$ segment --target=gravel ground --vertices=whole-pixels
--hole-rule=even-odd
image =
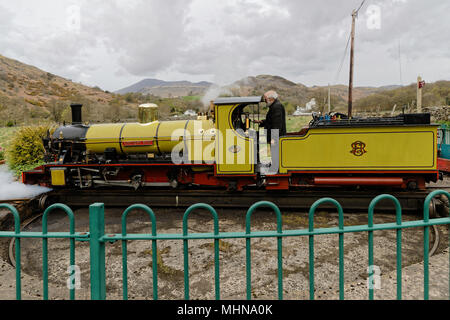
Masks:
[[[284,298],[290,300],[309,299],[309,288],[308,237],[283,238]],[[246,299],[245,240],[241,239],[220,240],[220,278],[222,299]],[[252,299],[277,299],[277,245],[275,239],[253,239],[252,244]],[[345,299],[368,299],[368,291],[366,283],[368,275],[367,233],[345,234]],[[183,247],[181,241],[158,241],[158,290],[160,299],[184,299],[183,263]],[[315,236],[315,278],[317,299],[338,299],[338,235],[333,235]],[[423,232],[417,229],[403,230],[402,256],[403,260],[403,298],[408,299],[423,299]],[[212,240],[194,240],[189,242],[190,276],[190,287],[191,299],[214,299],[214,269]],[[128,275],[130,299],[152,299],[152,247],[150,241],[136,241],[128,243]],[[375,264],[381,269],[381,289],[375,291],[375,299],[395,299],[396,263],[395,231],[376,231],[375,235]],[[42,299],[42,240],[22,239],[23,299]],[[69,264],[67,240],[49,240],[49,257],[50,299],[68,299],[69,295],[66,283],[68,277],[67,268]],[[449,294],[448,283],[448,227],[443,225],[440,229],[441,244],[435,256],[430,259],[430,299],[447,299]],[[121,242],[106,244],[107,299],[122,299],[122,273]],[[3,238],[0,265],[0,299],[15,299],[15,271],[7,261],[8,242]],[[89,299],[89,248],[86,242],[76,242],[76,263],[81,269],[81,289],[77,290],[76,299]],[[158,209],[156,213],[158,233],[181,233],[183,210]],[[245,230],[245,210],[218,210],[220,232],[241,232]],[[200,211],[192,214],[189,220],[189,233],[213,232],[213,225],[209,212]],[[308,224],[307,213],[291,211],[283,214],[283,230],[306,229]],[[276,230],[275,215],[266,211],[254,213],[251,231]],[[129,216],[128,233],[150,233],[150,223],[145,215],[134,213]],[[121,233],[120,217],[122,210],[106,209],[106,233]],[[336,226],[338,221],[336,213],[318,212],[315,217],[315,228]],[[64,214],[56,212],[49,218],[49,231],[68,231],[68,222]],[[76,232],[88,232],[88,210],[76,210]],[[345,215],[345,225],[367,225],[367,213]],[[395,216],[387,214],[375,214],[375,223],[395,222]],[[41,225],[39,221],[29,226],[26,231],[41,231]],[[404,221],[421,220],[418,216],[405,216]]]
[[[429,260],[429,298],[433,300],[449,300],[449,252],[448,248],[441,253],[431,257]],[[423,300],[424,296],[423,285],[424,281],[423,274],[423,263],[417,263],[403,268],[402,275],[402,300]],[[397,298],[397,290],[396,271],[392,271],[381,275],[380,284],[380,289],[374,290],[374,299],[379,300],[392,300]],[[354,282],[345,286],[345,299],[368,299],[368,293],[367,284],[362,282]]]

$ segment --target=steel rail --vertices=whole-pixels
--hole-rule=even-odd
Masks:
[[[247,208],[259,201],[270,201],[274,203],[281,209],[308,210],[315,201],[322,198],[331,196],[341,203],[346,212],[366,210],[373,198],[386,191],[379,190],[367,191],[344,191],[339,188],[331,188],[327,190],[311,190],[282,192],[272,191],[257,191],[229,192],[221,190],[143,190],[134,191],[118,189],[112,190],[66,190],[54,191],[46,195],[48,204],[55,203],[63,203],[75,207],[86,207],[95,202],[102,201],[110,207],[123,207],[138,203],[150,204],[153,208],[157,207],[186,208],[201,201],[217,208]],[[423,209],[423,203],[428,194],[437,188],[428,188],[427,190],[411,192],[388,192],[398,198],[402,206],[403,212],[415,212],[420,213]],[[376,210],[392,211],[392,204],[388,201],[381,201]],[[328,204],[324,208],[332,208]],[[432,216],[436,215],[432,212]]]

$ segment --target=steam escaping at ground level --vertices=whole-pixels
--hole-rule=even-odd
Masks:
[[[8,171],[7,166],[0,166],[0,201],[8,200],[21,199],[28,199],[33,198],[41,194],[51,191],[51,189],[43,187],[37,186],[26,185],[16,181],[12,173]]]

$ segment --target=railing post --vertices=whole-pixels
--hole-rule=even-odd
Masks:
[[[219,224],[218,215],[214,208],[207,204],[198,203],[193,205],[187,209],[183,217],[183,244],[184,266],[184,276],[185,296],[185,300],[190,300],[189,281],[189,260],[188,237],[188,218],[190,214],[194,211],[198,209],[205,209],[209,211],[213,216],[214,222],[214,254],[215,276],[215,294],[216,300],[220,300],[220,274],[219,265],[220,267],[219,259],[220,255],[219,246]]]
[[[429,300],[429,230],[430,226],[425,226],[424,229],[424,288],[424,300]],[[424,205],[424,223],[429,223],[429,219],[430,215],[429,211],[431,202],[436,196],[441,195],[445,195],[450,201],[450,193],[444,190],[436,190],[429,194],[425,200]],[[450,278],[449,279],[449,287],[450,285]],[[449,288],[449,295],[450,293],[450,286]],[[449,258],[449,264],[450,262],[450,256]],[[449,276],[450,277],[450,273]]]
[[[4,209],[8,210],[13,214],[14,220],[14,232],[16,236],[15,239],[15,248],[16,270],[16,300],[21,300],[21,255],[20,236],[21,232],[20,227],[21,223],[20,220],[20,216],[16,208],[9,204],[0,204],[0,209]]]
[[[397,299],[400,300],[402,299],[402,231],[400,227],[402,226],[402,212],[401,205],[398,199],[391,195],[387,194],[383,194],[378,196],[372,200],[369,206],[368,213],[368,227],[372,229],[374,226],[374,210],[377,204],[382,200],[388,199],[393,201],[395,206],[396,214],[396,224],[398,227],[396,231],[397,255]],[[369,275],[369,300],[374,300],[374,290],[372,280],[374,273],[374,260],[373,229],[368,232]]]
[[[97,203],[89,207],[90,242],[90,271],[91,293],[91,300],[106,300],[105,259],[105,244],[102,239],[104,235],[104,204]]]
[[[339,290],[339,294],[340,300],[344,300],[344,245],[344,216],[343,209],[339,202],[334,199],[330,198],[322,198],[317,201],[311,206],[308,217],[309,223],[308,228],[309,234],[309,286],[310,300],[315,300],[314,265],[314,216],[315,212],[320,205],[325,204],[332,204],[338,209],[339,223]]]
[[[73,236],[75,235],[75,220],[73,212],[69,207],[63,204],[54,204],[46,209],[43,215],[42,220],[42,230],[43,236],[46,236],[48,233],[48,215],[53,211],[59,209],[65,212],[69,216],[69,221],[70,235]],[[48,300],[48,296],[49,291],[48,284],[48,239],[43,237],[43,276],[43,296],[44,300]],[[75,266],[75,239],[70,237],[70,266]],[[70,300],[75,300],[75,288],[71,287],[70,290]]]
[[[277,246],[278,276],[278,299],[283,301],[283,271],[282,267],[283,263],[282,258],[282,239],[281,234],[283,233],[282,228],[282,217],[280,209],[274,203],[266,201],[262,201],[253,205],[248,211],[246,217],[246,280],[246,284],[247,300],[251,300],[251,217],[254,212],[259,208],[265,207],[268,208],[273,209],[276,215],[277,223]]]
[[[134,204],[126,209],[122,215],[122,236],[125,238],[122,241],[122,264],[123,268],[122,272],[123,284],[123,300],[128,300],[128,269],[127,246],[127,242],[126,238],[127,234],[127,218],[128,214],[134,210],[143,210],[149,215],[152,226],[152,236],[156,238],[157,234],[156,218],[152,209],[145,205],[139,204]],[[153,293],[153,299],[158,301],[158,279],[157,274],[158,270],[157,263],[157,239],[152,240],[152,251]]]

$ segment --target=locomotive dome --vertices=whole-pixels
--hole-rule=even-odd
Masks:
[[[139,105],[138,110],[138,117],[139,123],[143,124],[148,123],[154,122],[158,120],[158,105],[151,103],[147,103],[149,104],[143,104]]]

